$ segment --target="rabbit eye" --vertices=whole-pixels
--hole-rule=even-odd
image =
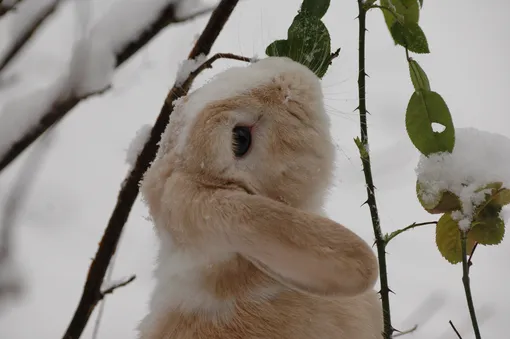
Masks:
[[[232,145],[235,156],[239,158],[245,155],[248,151],[251,145],[251,128],[244,126],[236,126],[233,130],[233,143]]]

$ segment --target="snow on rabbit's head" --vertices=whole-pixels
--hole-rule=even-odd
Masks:
[[[234,67],[220,73],[203,86],[190,94],[174,102],[174,110],[168,126],[161,139],[158,155],[148,172],[152,172],[158,179],[145,184],[144,195],[150,195],[157,200],[161,195],[164,183],[175,171],[197,178],[205,184],[223,186],[227,183],[251,193],[265,196],[304,209],[317,211],[322,205],[326,190],[331,180],[334,161],[334,148],[329,129],[329,119],[324,108],[320,79],[306,67],[285,57],[268,57],[244,67]]]

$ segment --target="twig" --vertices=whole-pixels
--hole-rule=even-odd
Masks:
[[[451,320],[449,320],[449,323],[452,328],[456,334],[459,339],[462,339],[462,337],[456,328]]]
[[[119,239],[132,207],[139,193],[139,183],[143,175],[155,157],[158,147],[158,143],[169,121],[170,116],[173,110],[172,101],[173,96],[179,97],[185,95],[186,91],[179,87],[174,86],[167,96],[152,130],[149,139],[138,156],[135,165],[125,179],[119,192],[116,205],[111,215],[94,259],[91,263],[81,298],[73,317],[63,337],[65,339],[75,339],[79,338],[84,329],[93,310],[99,300],[101,286],[110,261],[116,249]],[[212,14],[202,34],[189,55],[188,59],[194,59],[201,54],[209,54],[212,46],[239,0],[222,0]]]
[[[469,267],[467,259],[467,248],[466,250],[467,234],[461,231],[461,240],[462,258],[462,262],[463,274],[462,279],[464,287],[467,302],[470,316],[472,324],[476,339],[481,339],[481,336],[474,306],[470,285],[469,271]]]
[[[9,165],[27,148],[36,140],[51,126],[55,125],[73,109],[77,104],[93,95],[105,92],[101,91],[88,94],[85,96],[76,96],[72,95],[65,100],[54,103],[46,113],[42,114],[38,122],[34,124],[32,128],[19,137],[0,158],[0,173]],[[182,22],[204,14],[209,12],[209,9],[198,12],[189,17],[175,19],[174,14],[173,3],[165,8],[151,25],[141,35],[137,36],[123,47],[116,55],[116,68],[120,67],[137,52],[146,45],[169,24]]]
[[[430,225],[437,225],[437,220],[432,222],[414,223],[402,229],[397,230],[389,234],[385,234],[384,237],[386,244],[387,245],[394,238],[400,234],[411,229],[421,226]]]
[[[478,245],[478,241],[477,243],[476,241],[473,247],[469,256],[468,263],[468,268],[469,268],[473,265],[472,258]]]
[[[391,322],[391,317],[389,297],[389,291],[386,261],[386,254],[385,250],[386,244],[382,234],[376,201],[375,192],[375,187],[373,181],[368,143],[367,114],[366,102],[365,81],[366,74],[365,69],[365,44],[366,22],[366,16],[367,10],[364,6],[364,0],[357,0],[359,11],[359,51],[358,55],[359,59],[358,82],[359,103],[358,110],[359,110],[361,139],[357,142],[360,153],[366,185],[366,189],[368,197],[366,202],[370,210],[374,234],[376,239],[375,241],[377,248],[380,277],[380,284],[381,288],[380,293],[383,311],[383,321],[384,325],[383,334],[383,339],[389,339],[392,337],[393,329]]]
[[[5,4],[4,4],[2,0],[0,0],[0,17],[15,9],[16,7],[22,0],[16,0],[7,5]]]
[[[7,65],[12,61],[21,50],[37,31],[51,14],[56,10],[61,0],[55,0],[52,4],[45,9],[31,24],[28,28],[25,29],[19,37],[17,37],[13,44],[9,46],[8,50],[5,54],[0,60],[0,73],[4,70]]]
[[[188,77],[180,87],[188,92],[194,80],[200,73],[206,69],[211,68],[214,62],[219,59],[228,59],[242,61],[247,62],[251,62],[250,58],[230,53],[217,53],[207,60],[200,65],[197,69],[190,73]]]
[[[136,276],[137,275],[132,275],[127,279],[123,281],[113,285],[107,289],[101,292],[101,299],[103,299],[106,295],[111,294],[118,288],[123,287],[135,280]]]
[[[335,52],[331,53],[330,57],[329,60],[330,58],[329,64],[331,65],[334,59],[338,57],[341,50],[341,48],[338,48]]]
[[[396,338],[408,334],[412,333],[417,330],[418,326],[417,324],[411,328],[407,330],[403,331],[394,330],[398,332],[397,334],[393,334],[392,337],[392,338]]]

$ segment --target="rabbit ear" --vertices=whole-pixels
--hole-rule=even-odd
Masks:
[[[217,199],[207,199],[217,206],[208,206],[207,210],[215,211],[218,221],[222,224],[215,230],[222,234],[229,249],[241,254],[269,275],[291,288],[318,295],[354,296],[374,287],[378,274],[377,260],[372,250],[366,242],[347,228],[329,219],[300,210],[261,196],[229,191],[218,191],[214,194]]]

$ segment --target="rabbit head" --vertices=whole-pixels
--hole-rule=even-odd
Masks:
[[[311,212],[317,212],[321,205],[331,179],[334,160],[334,149],[329,130],[329,121],[324,109],[320,81],[308,68],[285,57],[270,57],[245,67],[233,68],[221,73],[207,84],[175,103],[175,109],[168,126],[161,139],[159,152],[154,162],[145,174],[141,189],[158,230],[170,232],[174,244],[187,250],[194,248],[204,252],[218,250],[241,255],[266,274],[290,287],[311,293],[353,295],[363,292],[373,286],[377,277],[377,267],[375,257],[370,247],[359,237],[343,226]]]

